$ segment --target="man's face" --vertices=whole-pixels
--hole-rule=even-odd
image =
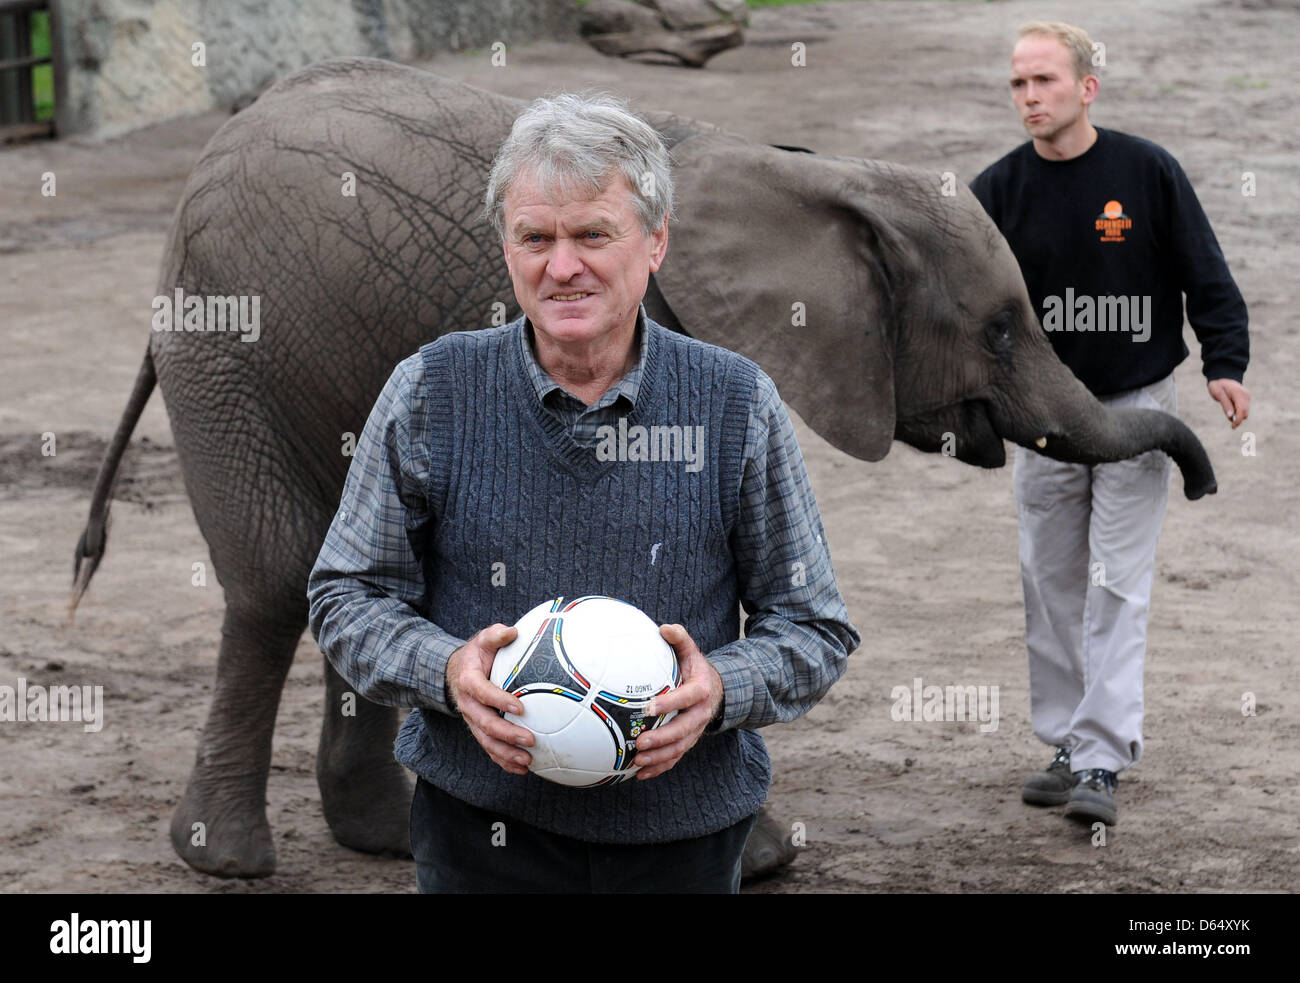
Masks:
[[[1034,138],[1050,143],[1057,135],[1077,122],[1095,95],[1095,86],[1075,77],[1072,57],[1065,45],[1052,36],[1028,35],[1016,44],[1011,61],[1011,88],[1012,100],[1028,133]]]
[[[667,249],[667,222],[650,238],[642,232],[634,207],[634,193],[620,174],[611,175],[597,198],[572,197],[560,191],[549,197],[540,189],[531,173],[522,171],[513,182],[504,202],[505,237],[504,252],[517,300],[534,327],[560,344],[597,340],[635,322],[638,307],[645,294],[650,273],[658,270]]]

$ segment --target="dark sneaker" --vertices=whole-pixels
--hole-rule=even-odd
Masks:
[[[1046,770],[1032,773],[1025,782],[1022,788],[1022,800],[1028,804],[1045,806],[1066,804],[1078,780],[1078,776],[1070,771],[1070,750],[1065,747],[1058,747],[1057,752]]]
[[[1114,772],[1102,769],[1089,769],[1073,773],[1079,781],[1070,794],[1064,815],[1075,821],[1089,824],[1099,821],[1109,826],[1116,825],[1117,813],[1115,802],[1115,790],[1117,786],[1117,778]]]

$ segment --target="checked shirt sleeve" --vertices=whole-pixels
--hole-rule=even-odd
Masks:
[[[338,509],[308,581],[309,625],[327,659],[361,696],[380,705],[430,708],[451,714],[445,690],[446,667],[453,651],[465,643],[419,615],[417,608],[426,593],[422,567],[412,544],[422,542],[424,529],[432,519],[425,491],[428,468],[428,443],[418,427],[423,370],[418,354],[398,365],[379,396],[357,444]]]
[[[826,538],[806,467],[789,417],[769,376],[759,371],[744,449],[740,515],[732,539],[746,619],[745,637],[707,654],[724,684],[723,718],[717,729],[754,728],[795,719],[813,707],[845,671],[849,654],[861,643],[860,635],[851,624],[835,579]]]

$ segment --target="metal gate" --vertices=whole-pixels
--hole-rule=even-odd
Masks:
[[[43,136],[54,136],[56,132],[55,116],[61,82],[61,66],[58,49],[57,12],[50,0],[0,0],[0,143]]]

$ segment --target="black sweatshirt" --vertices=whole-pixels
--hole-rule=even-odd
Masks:
[[[1242,380],[1248,361],[1247,311],[1207,219],[1181,167],[1169,153],[1150,141],[1097,127],[1097,140],[1084,154],[1066,161],[1045,161],[1028,141],[983,171],[969,186],[1009,243],[1019,263],[1034,306],[1058,356],[1095,395],[1102,396],[1150,384],[1169,374],[1189,354],[1182,337],[1184,292],[1188,319],[1201,346],[1205,378]]]

